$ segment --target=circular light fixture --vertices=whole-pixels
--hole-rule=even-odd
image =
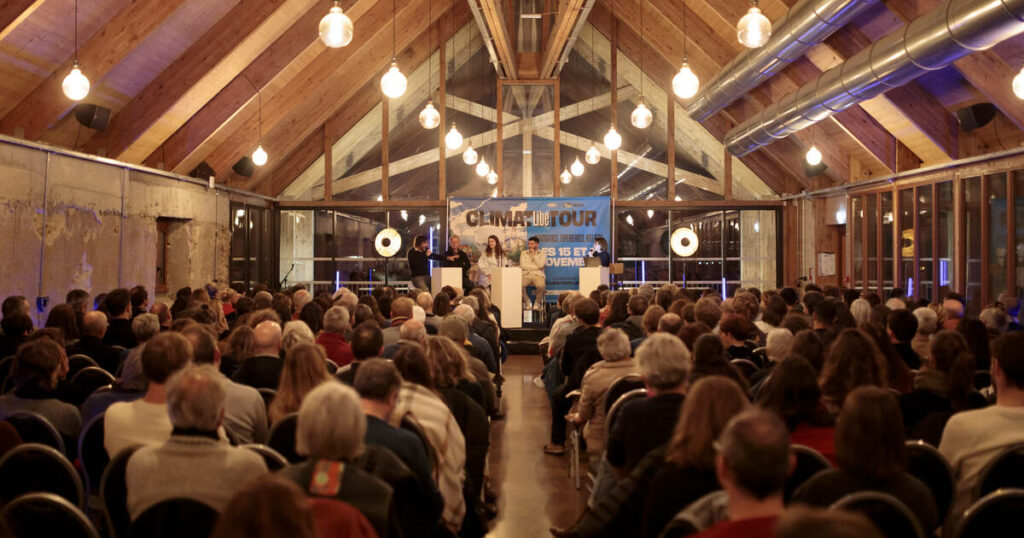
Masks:
[[[649,127],[652,122],[653,118],[651,110],[646,105],[641,97],[638,104],[631,115],[631,123],[635,128],[644,129]]]
[[[570,166],[569,169],[573,176],[579,177],[584,173],[585,169],[583,164],[577,155],[574,161]]]
[[[1013,78],[1012,83],[1012,88],[1015,95],[1020,99],[1024,99],[1024,67],[1022,67],[1020,72]]]
[[[613,151],[618,149],[621,146],[622,140],[621,136],[615,129],[613,125],[605,135],[603,141],[606,148]]]
[[[252,154],[251,158],[253,162],[256,166],[262,166],[266,164],[268,160],[268,154],[263,148],[261,144],[259,144]]]
[[[806,161],[808,165],[815,166],[821,164],[823,156],[820,150],[814,145],[807,151],[805,157]]]
[[[88,94],[90,90],[90,83],[87,77],[83,74],[76,59],[68,75],[63,79],[62,88],[65,95],[70,99],[77,101],[84,99]]]
[[[560,179],[563,184],[569,184],[572,180],[572,176],[571,172],[567,169],[563,169],[563,171],[560,175]]]
[[[349,44],[353,38],[353,24],[350,18],[343,13],[338,0],[335,0],[333,6],[329,11],[329,13],[322,18],[319,24],[319,38],[328,48],[340,48]]]
[[[600,152],[592,142],[590,147],[585,154],[585,159],[588,164],[594,165],[599,163],[601,159],[601,155]]]
[[[493,185],[497,184],[498,180],[498,175],[495,170],[491,170],[487,175],[486,177],[487,181],[488,184]]]
[[[491,170],[489,166],[486,162],[484,158],[480,158],[476,166],[475,170],[478,176],[483,177],[487,176],[487,175]]]
[[[672,81],[673,91],[679,98],[688,99],[694,96],[697,92],[699,88],[699,79],[689,66],[688,62],[684,60],[679,72],[673,77]]]
[[[399,252],[401,245],[401,236],[399,232],[393,228],[384,228],[375,236],[374,246],[376,253],[382,257],[389,258],[394,256]]]
[[[445,140],[446,147],[450,150],[456,150],[462,146],[463,142],[463,137],[456,127],[454,121],[450,130],[446,135]]]
[[[398,67],[396,59],[394,58],[387,72],[381,77],[381,89],[385,96],[392,98],[397,98],[402,96],[405,92],[407,88],[407,80]]]
[[[772,30],[770,21],[760,10],[757,6],[757,0],[752,0],[750,9],[739,21],[737,27],[737,36],[740,43],[746,47],[751,48],[758,48],[762,46],[767,42],[771,35]]]
[[[465,164],[469,165],[473,165],[477,163],[478,158],[478,154],[472,146],[473,145],[469,145],[463,153],[462,158]]]
[[[689,257],[696,253],[699,244],[699,240],[697,235],[693,229],[689,227],[675,229],[671,237],[671,246],[673,253],[681,257]]]
[[[422,127],[426,129],[433,129],[438,127],[440,122],[440,115],[434,106],[434,105],[431,99],[425,106],[419,115],[419,121]]]

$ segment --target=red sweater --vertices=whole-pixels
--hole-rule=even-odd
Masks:
[[[343,367],[354,361],[354,356],[350,345],[345,340],[343,335],[335,333],[331,333],[324,331],[317,339],[316,343],[322,346],[325,350],[327,357],[332,361],[336,363],[339,367]]]

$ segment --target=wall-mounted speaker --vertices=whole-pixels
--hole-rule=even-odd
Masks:
[[[962,131],[971,131],[977,129],[986,125],[993,120],[996,112],[996,107],[991,103],[980,103],[957,110],[957,115]]]
[[[109,122],[112,110],[95,104],[79,103],[74,109],[74,114],[77,120],[84,126],[88,128],[102,131],[106,128]]]
[[[200,179],[206,180],[210,177],[215,175],[215,173],[211,166],[205,161],[202,161],[196,168],[189,172],[189,176]]]
[[[233,170],[238,174],[245,177],[251,177],[255,170],[255,165],[250,157],[247,156],[242,158],[233,166]]]
[[[817,165],[811,165],[807,163],[805,159],[801,159],[805,173],[807,177],[814,177],[823,174],[827,169],[828,171],[828,166],[823,162]]]

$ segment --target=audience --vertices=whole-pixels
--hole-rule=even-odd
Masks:
[[[606,427],[605,420],[606,396],[608,390],[613,383],[624,376],[637,373],[637,362],[630,357],[630,344],[627,334],[619,329],[607,329],[597,338],[596,346],[602,360],[595,363],[586,371],[582,380],[580,398],[569,420],[578,426],[584,424],[583,433],[588,451],[592,454],[601,454],[604,450]]]
[[[147,391],[148,383],[142,370],[141,345],[137,354],[134,349],[125,360],[119,376],[112,384],[110,390],[104,391],[97,391],[87,397],[81,407],[82,424],[86,425],[97,416],[104,413],[113,403],[134,401],[143,397]]]
[[[842,510],[834,510],[812,509],[805,507],[796,507],[788,510],[778,521],[775,530],[774,538],[884,538],[875,525],[865,516],[858,513]]]
[[[239,363],[238,368],[232,376],[233,381],[256,388],[267,388],[276,389],[279,385],[283,363],[281,358],[282,340],[282,331],[281,326],[277,321],[268,320],[261,322],[253,328],[252,355]]]
[[[69,454],[74,454],[74,445],[82,426],[81,418],[76,407],[60,400],[57,393],[59,380],[66,374],[68,367],[67,357],[59,344],[48,338],[41,338],[23,344],[19,347],[12,363],[10,373],[14,381],[14,392],[0,396],[0,417],[18,411],[27,411],[39,414],[51,422],[65,440]]]
[[[946,422],[953,413],[971,408],[984,407],[987,403],[980,395],[975,393],[973,385],[974,361],[967,348],[967,343],[958,332],[945,330],[935,334],[931,341],[931,350],[914,379],[914,390],[900,397],[900,405],[906,432],[911,439],[922,439],[937,446]]]
[[[587,297],[574,302],[573,309],[580,326],[566,338],[565,347],[558,364],[562,379],[558,387],[549,392],[552,411],[551,438],[549,444],[544,447],[544,452],[553,455],[560,455],[565,453],[564,445],[567,425],[565,417],[570,410],[571,403],[567,396],[571,392],[580,389],[585,372],[601,359],[597,346],[597,340],[603,329],[600,325],[600,314],[596,303]]]
[[[80,338],[77,343],[68,347],[67,352],[69,356],[79,354],[85,355],[91,358],[102,368],[114,375],[118,370],[122,359],[121,353],[103,341],[108,328],[107,316],[101,311],[91,311],[84,316]]]
[[[340,367],[346,366],[354,360],[351,345],[346,341],[345,334],[349,330],[350,312],[343,306],[332,306],[323,316],[323,332],[316,338],[316,343],[324,348],[327,358]]]
[[[112,290],[106,297],[104,302],[109,318],[109,325],[103,338],[104,343],[113,346],[119,346],[129,350],[138,344],[131,330],[131,320],[133,316],[130,291],[123,288]]]
[[[353,331],[351,345],[354,361],[339,369],[335,374],[336,378],[349,386],[353,384],[356,373],[362,361],[371,358],[380,357],[383,351],[383,336],[378,324],[372,319],[359,324]]]
[[[374,532],[368,521],[357,510],[343,503],[325,506],[307,500],[301,489],[293,482],[279,475],[263,474],[239,487],[222,512],[212,533],[211,538],[276,538],[284,536],[291,538],[337,538],[342,536],[361,537],[372,536]]]
[[[843,329],[829,348],[822,368],[820,384],[824,403],[832,414],[837,415],[847,395],[855,388],[862,385],[887,386],[886,375],[886,364],[876,344],[868,335],[858,329]]]

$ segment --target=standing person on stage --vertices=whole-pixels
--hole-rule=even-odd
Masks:
[[[609,267],[611,260],[611,255],[607,252],[608,248],[606,239],[602,237],[596,237],[593,246],[593,256],[600,258],[602,267]]]
[[[545,278],[546,254],[539,249],[539,241],[537,237],[530,237],[528,241],[528,249],[520,254],[520,266],[523,272],[523,300],[525,305],[530,306],[530,301],[525,289],[532,285],[536,290],[536,299],[533,306],[533,310],[542,310],[545,302],[546,284]]]
[[[485,287],[489,287],[491,283],[491,274],[494,269],[507,266],[507,257],[504,251],[501,243],[497,236],[491,234],[487,239],[487,246],[485,252],[478,258],[478,285]]]
[[[465,251],[461,249],[460,237],[457,235],[451,235],[449,242],[449,248],[444,255],[443,267],[458,267],[462,269],[463,292],[464,295],[473,289],[474,286],[470,280],[468,275],[471,264],[469,257]]]
[[[429,291],[431,288],[431,279],[429,269],[429,260],[445,261],[444,256],[437,254],[433,254],[429,248],[429,241],[424,235],[417,235],[413,241],[413,246],[409,249],[407,254],[408,262],[411,273],[411,281],[413,286],[418,289]]]

